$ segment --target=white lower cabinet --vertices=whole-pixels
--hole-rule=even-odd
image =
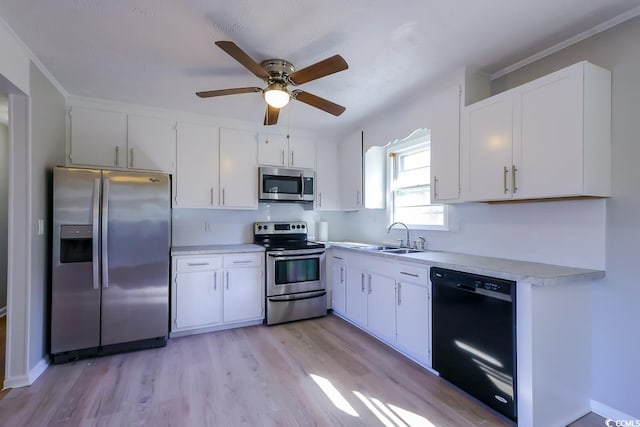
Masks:
[[[173,274],[171,311],[172,317],[170,337],[178,336],[261,323],[264,317],[263,253],[234,253],[217,255],[178,255],[172,257],[172,268]]]
[[[329,276],[331,281],[331,293],[332,297],[331,302],[331,307],[335,313],[342,315],[346,314],[346,270],[343,257],[335,254],[331,256],[330,264],[331,272]]]
[[[366,276],[365,271],[355,266],[348,266],[346,277],[346,316],[352,321],[358,324],[366,327],[367,323],[367,293],[365,284]]]
[[[429,268],[418,264],[390,263],[376,255],[356,254],[352,252],[331,249],[332,262],[331,273],[333,292],[333,309],[336,314],[375,336],[424,366],[431,367],[431,297],[429,277]],[[344,289],[343,294],[335,292],[340,289]],[[342,302],[342,294],[347,301]]]
[[[431,342],[431,336],[430,295],[428,287],[413,284],[399,281],[396,285],[397,289],[396,302],[396,344],[403,351],[419,361],[431,366],[431,356],[430,352]]]

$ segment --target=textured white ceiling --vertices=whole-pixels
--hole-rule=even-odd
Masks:
[[[337,118],[299,102],[292,102],[286,109],[291,127],[336,130],[347,127],[423,84],[465,65],[477,67],[491,73],[639,6],[639,0],[322,0],[228,0],[0,0],[0,14],[64,88],[71,94],[262,122],[265,105],[261,95],[255,93],[203,99],[194,96],[196,91],[263,85],[261,81],[212,43],[218,40],[232,40],[258,62],[268,58],[284,58],[301,68],[338,53],[349,63],[349,70],[300,86],[305,90],[348,107],[346,112]]]

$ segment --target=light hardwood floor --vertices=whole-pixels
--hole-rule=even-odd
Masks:
[[[330,426],[420,425],[441,427],[452,426],[507,426],[512,425],[437,377],[335,316],[270,327],[258,326],[218,332],[170,340],[166,348],[142,351],[52,366],[30,387],[13,390],[0,402],[0,426],[294,426],[307,425]],[[588,427],[604,424],[590,424],[592,416],[573,426]]]

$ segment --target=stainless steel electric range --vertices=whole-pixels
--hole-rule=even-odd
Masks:
[[[254,242],[265,247],[266,267],[266,323],[269,325],[327,315],[327,294],[323,268],[326,249],[322,243],[311,242],[307,240],[307,226],[305,221],[289,221],[287,222],[255,222],[254,227]]]

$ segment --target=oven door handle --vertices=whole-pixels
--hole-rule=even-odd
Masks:
[[[319,292],[306,293],[302,296],[296,294],[292,295],[285,295],[281,296],[269,297],[267,299],[272,302],[284,302],[297,301],[315,298],[323,296],[328,293],[325,291],[317,291]]]
[[[278,260],[297,259],[317,255],[321,255],[325,254],[326,250],[322,250],[320,251],[298,252],[289,253],[291,254],[287,256],[287,252],[283,251],[273,252],[267,252],[268,256],[275,258]]]

